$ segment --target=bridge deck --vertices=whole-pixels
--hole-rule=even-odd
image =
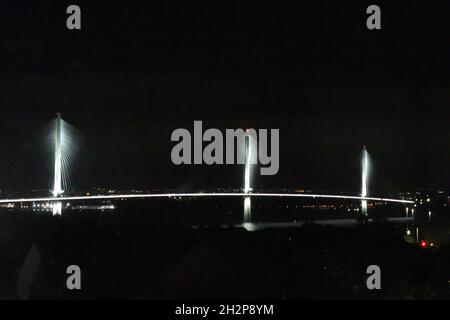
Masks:
[[[356,200],[361,201],[378,201],[411,204],[415,201],[401,199],[397,199],[377,197],[367,197],[357,196],[337,195],[315,194],[293,193],[162,193],[160,194],[128,194],[106,195],[67,196],[55,197],[26,198],[10,199],[0,199],[0,203],[15,203],[38,202],[52,202],[69,201],[92,200],[115,200],[155,198],[191,197],[275,197],[298,198],[336,199]]]

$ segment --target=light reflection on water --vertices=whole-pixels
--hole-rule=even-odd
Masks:
[[[403,237],[406,242],[423,247],[425,249],[430,249],[439,248],[441,244],[446,244],[450,243],[450,224],[446,221],[433,221],[433,215],[426,211],[426,215],[421,218],[409,216],[405,217],[397,217],[387,218],[386,222],[398,225],[404,233]],[[250,232],[257,231],[269,228],[287,228],[300,227],[306,223],[312,223],[325,226],[348,227],[356,227],[359,223],[358,219],[324,219],[322,220],[290,221],[286,222],[255,222],[245,221],[241,224],[236,225],[236,227],[241,227]],[[367,223],[372,223],[374,219],[368,219]]]
[[[249,197],[245,197],[244,202],[244,206],[243,221],[244,223],[249,222],[251,222],[251,198]]]
[[[346,227],[353,227],[359,224],[358,219],[330,219],[328,220],[317,220],[285,222],[245,222],[241,224],[237,225],[237,227],[242,227],[249,231],[256,231],[268,228],[285,228],[300,227],[306,223],[314,223],[320,225],[324,225]],[[396,218],[388,218],[387,221],[389,222],[403,224],[412,222],[413,219],[409,217],[400,217]],[[367,220],[369,223],[373,222],[372,218]]]

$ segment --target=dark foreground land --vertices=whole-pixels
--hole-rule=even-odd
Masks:
[[[22,298],[39,299],[94,299],[98,298],[157,299],[197,298],[208,299],[224,298],[235,299],[450,299],[450,247],[442,244],[439,249],[427,250],[405,242],[401,227],[381,223],[348,228],[327,227],[308,224],[300,228],[272,229],[250,232],[240,228],[227,228],[215,227],[195,229],[173,225],[157,225],[129,218],[125,215],[103,214],[75,214],[58,217],[28,213],[0,213],[0,299]],[[66,287],[66,268],[70,265],[79,265],[82,273],[82,290],[70,292]],[[366,286],[366,267],[373,264],[379,265],[382,273],[382,290],[368,290]]]

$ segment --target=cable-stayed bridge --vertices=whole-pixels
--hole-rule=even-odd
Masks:
[[[318,194],[298,193],[217,193],[209,193],[198,192],[194,193],[166,193],[144,194],[125,194],[103,195],[70,196],[50,197],[25,198],[7,199],[0,199],[0,203],[16,203],[39,202],[53,202],[66,201],[89,200],[118,200],[135,199],[158,198],[194,197],[247,197],[251,198],[256,197],[271,197],[275,198],[279,197],[294,198],[305,198],[328,199],[341,199],[348,200],[371,201],[377,201],[410,204],[414,203],[414,201],[402,199],[397,199],[377,197],[366,197],[358,196],[336,195]]]
[[[252,171],[251,158],[255,149],[255,143],[248,134],[245,138],[245,152],[244,185],[243,192],[237,192],[233,193],[229,192],[207,193],[202,192],[182,193],[163,193],[98,195],[64,196],[63,183],[68,174],[67,163],[68,138],[65,129],[66,124],[58,113],[55,121],[54,140],[54,174],[52,195],[48,197],[37,197],[6,199],[0,199],[0,204],[28,203],[33,202],[52,202],[53,215],[62,215],[62,202],[72,201],[95,200],[115,200],[138,199],[159,198],[194,197],[198,198],[207,197],[239,197],[244,198],[244,222],[251,221],[251,198],[265,198],[269,197],[276,198],[303,198],[326,199],[340,199],[357,201],[361,201],[361,211],[363,215],[367,216],[367,201],[378,201],[405,204],[410,204],[415,203],[410,200],[368,196],[369,164],[369,158],[365,145],[363,149],[362,160],[362,172],[361,195],[355,195],[312,194],[304,193],[265,193],[253,192],[252,183]]]

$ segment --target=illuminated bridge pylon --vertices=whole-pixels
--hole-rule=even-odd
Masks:
[[[361,197],[367,197],[368,193],[369,170],[369,158],[368,153],[366,149],[366,146],[364,145],[362,153],[362,176],[361,193]],[[361,203],[361,210],[363,215],[366,216],[368,215],[367,204],[367,200],[362,200]]]
[[[53,197],[57,197],[61,196],[64,192],[62,188],[62,171],[63,163],[62,165],[63,157],[62,152],[63,148],[62,127],[62,123],[61,114],[58,112],[57,116],[54,135],[54,174],[53,189],[52,191]],[[53,205],[53,215],[61,215],[62,211],[62,202],[55,202]]]
[[[253,189],[252,187],[254,166],[257,162],[256,147],[256,142],[257,136],[253,129],[247,129],[244,142],[245,154],[244,180],[244,193],[249,194]],[[243,222],[251,222],[251,198],[248,196],[244,198],[244,209]]]

